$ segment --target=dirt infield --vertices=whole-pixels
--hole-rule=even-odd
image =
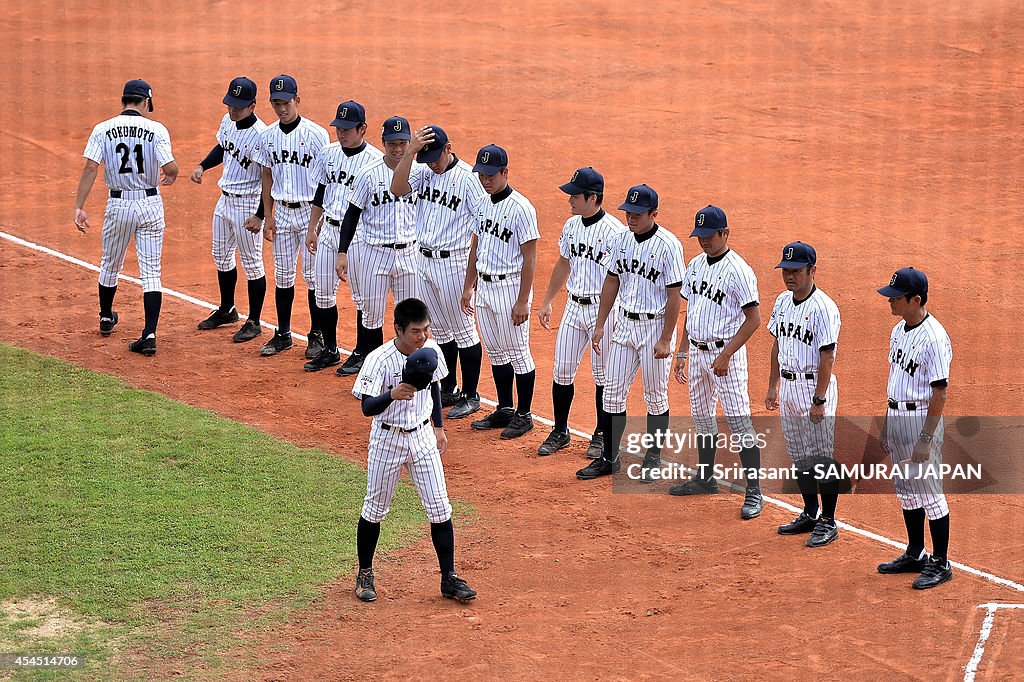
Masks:
[[[217,191],[212,174],[200,188],[186,178],[213,143],[225,84],[243,72],[260,84],[259,115],[271,119],[265,83],[282,70],[298,78],[302,113],[326,125],[338,102],[351,97],[365,104],[372,123],[394,114],[444,126],[462,158],[493,141],[510,151],[510,182],[537,206],[542,236],[535,300],[542,296],[567,206],[557,187],[579,166],[593,165],[605,174],[610,209],[629,185],[646,181],[662,195],[660,222],[685,239],[695,210],[711,202],[726,209],[732,228],[731,245],[752,263],[766,307],[783,287],[774,267],[782,244],[798,239],[814,244],[819,254],[819,281],[844,314],[838,363],[841,414],[876,414],[884,406],[888,334],[894,321],[875,289],[903,264],[922,268],[933,282],[929,308],[949,330],[955,349],[948,414],[1019,414],[1024,380],[1015,281],[1022,275],[1020,117],[1024,21],[1015,2],[902,3],[898,15],[883,3],[832,4],[767,2],[590,4],[580,9],[534,0],[484,10],[463,0],[438,9],[404,1],[327,11],[304,4],[193,7],[141,2],[115,11],[96,1],[70,5],[15,1],[0,24],[0,54],[14,85],[0,114],[0,230],[90,262],[98,263],[102,192],[96,189],[86,206],[95,229],[87,237],[76,233],[70,215],[90,126],[116,113],[121,85],[143,76],[154,86],[155,116],[168,126],[183,176],[167,191],[164,285],[210,302],[217,297],[208,226]],[[267,679],[359,679],[375,674],[427,677],[451,671],[474,677],[632,677],[787,678],[805,670],[817,677],[958,677],[975,648],[986,602],[1024,602],[1024,595],[959,572],[953,583],[926,593],[913,593],[907,580],[873,573],[894,550],[848,532],[826,550],[812,551],[773,532],[789,513],[769,506],[760,520],[741,524],[735,495],[696,500],[610,494],[607,482],[578,483],[571,474],[585,462],[578,447],[541,460],[534,455],[546,429],[501,448],[463,423],[451,424],[446,465],[450,492],[477,507],[480,520],[457,531],[457,565],[482,597],[468,609],[439,601],[430,540],[379,561],[380,602],[368,607],[354,603],[348,578],[328,588],[325,600],[261,646]],[[299,351],[269,360],[215,332],[194,331],[203,310],[166,297],[157,358],[130,355],[124,345],[141,326],[141,296],[134,285],[122,285],[116,304],[122,323],[110,340],[97,335],[95,274],[0,239],[0,339],[101,370],[287,438],[360,460],[367,426],[348,394],[351,380],[302,373]],[[971,496],[952,499],[951,558],[1020,583],[1024,579],[1020,497]],[[905,533],[894,496],[842,498],[839,519],[899,541]],[[978,675],[1012,675],[1011,661],[1024,659],[1021,611],[996,623]],[[553,334],[530,320],[539,377],[535,411],[549,416]],[[751,399],[762,414],[770,337],[762,330],[750,341]],[[593,383],[581,380],[571,423],[584,431],[593,428]],[[351,303],[341,309],[341,343],[353,341]],[[673,386],[672,413],[688,413],[685,391]],[[138,275],[131,255],[125,274]]]

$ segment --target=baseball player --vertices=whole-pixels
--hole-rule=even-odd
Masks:
[[[697,237],[702,250],[687,266],[682,295],[687,302],[684,326],[688,341],[688,352],[677,353],[676,379],[682,384],[688,380],[691,412],[698,434],[698,475],[688,482],[670,486],[670,495],[715,494],[719,486],[713,475],[717,435],[716,410],[720,398],[730,431],[741,439],[740,461],[748,476],[741,518],[751,519],[761,515],[763,501],[756,473],[760,466],[760,454],[751,418],[748,390],[748,374],[745,344],[760,324],[759,304],[756,277],[747,263],[728,246],[729,231],[726,215],[720,208],[710,205],[696,213],[694,229],[690,236]],[[686,370],[687,358],[690,364],[689,377]]]
[[[626,402],[629,390],[638,372],[642,372],[645,402],[648,410],[647,427],[650,434],[667,432],[669,417],[668,385],[672,356],[676,343],[676,328],[681,302],[678,293],[682,285],[685,266],[683,247],[674,234],[656,222],[659,204],[657,192],[646,184],[631,187],[619,209],[626,212],[628,233],[621,233],[612,249],[600,297],[600,307],[592,334],[591,346],[596,354],[604,353],[604,336],[609,317],[615,314],[616,320],[604,365],[606,380],[604,395],[603,455],[575,473],[578,479],[589,480],[620,471],[619,449],[626,422]],[[644,458],[641,481],[653,482],[649,472],[660,465],[660,448],[649,448]]]
[[[314,180],[317,184],[305,243],[308,251],[315,256],[316,282],[316,301],[325,348],[314,358],[304,364],[305,371],[317,371],[340,363],[340,354],[337,344],[338,310],[336,296],[340,280],[337,273],[337,261],[342,219],[347,208],[357,172],[363,167],[381,160],[384,153],[365,142],[364,137],[367,128],[364,106],[352,100],[340,103],[332,124],[338,141],[323,148],[314,162]],[[357,285],[351,281],[352,296],[357,306],[357,347],[365,346],[365,335]]]
[[[614,243],[626,232],[625,225],[602,209],[604,186],[604,177],[590,166],[574,172],[570,181],[560,186],[560,190],[568,195],[571,217],[566,220],[559,241],[559,257],[554,267],[538,316],[541,326],[550,330],[553,298],[564,285],[567,289],[568,299],[556,337],[552,390],[552,400],[554,408],[554,428],[537,452],[541,455],[549,455],[569,445],[568,418],[574,395],[574,379],[582,357],[590,344],[596,325],[602,290]],[[596,386],[596,403],[597,425],[586,453],[592,460],[603,455],[603,444],[605,368],[604,363],[616,316],[609,315],[605,324],[602,353],[590,352],[592,373]]]
[[[441,571],[441,595],[466,603],[478,595],[454,571],[454,535],[449,501],[441,458],[447,444],[441,412],[439,381],[446,375],[447,369],[437,344],[429,338],[430,318],[427,306],[419,299],[405,299],[394,306],[395,338],[367,355],[351,393],[361,400],[363,415],[374,417],[370,430],[368,454],[367,491],[357,529],[357,547],[359,566],[355,594],[362,601],[375,601],[376,595],[372,563],[382,520],[386,517],[403,466],[407,469],[431,523],[431,536]],[[433,431],[426,426],[433,422]]]
[[[307,300],[312,321],[305,356],[311,360],[324,348],[316,301],[313,257],[301,255],[304,239],[310,220],[311,204],[317,186],[313,180],[313,163],[320,150],[329,143],[328,134],[323,127],[299,115],[300,100],[295,79],[283,73],[270,81],[270,100],[278,119],[262,132],[259,147],[254,157],[263,168],[262,191],[265,216],[263,222],[264,239],[274,244],[275,292],[278,327],[273,337],[260,350],[262,356],[272,356],[292,347],[291,316],[294,301],[297,258],[302,257],[302,273],[308,289]],[[247,229],[257,229],[261,220],[254,214],[247,222]]]
[[[798,483],[804,502],[804,509],[793,521],[777,528],[780,535],[791,535],[810,532],[807,547],[824,547],[839,536],[835,520],[838,492],[833,482],[815,479],[814,466],[833,462],[835,419],[838,395],[836,379],[832,372],[841,322],[839,310],[831,298],[815,286],[816,252],[809,244],[795,242],[784,246],[781,262],[775,268],[780,269],[786,290],[777,297],[767,328],[775,339],[771,353],[771,369],[765,403],[767,410],[780,410],[782,427],[789,454],[798,473]],[[819,489],[821,493],[821,506],[818,502]]]
[[[88,217],[83,207],[97,177],[100,163],[104,165],[104,178],[109,194],[101,236],[102,250],[99,279],[100,332],[103,337],[111,336],[119,317],[112,307],[129,240],[134,236],[144,294],[145,325],[139,339],[128,344],[130,351],[150,356],[157,352],[156,333],[162,299],[161,276],[161,256],[165,224],[163,204],[158,187],[172,184],[180,171],[172,153],[169,135],[165,126],[146,117],[153,111],[152,89],[144,80],[130,80],[124,86],[121,101],[123,109],[120,114],[95,126],[84,150],[85,163],[79,183],[74,209],[74,224],[84,234],[89,228]]]
[[[504,149],[492,144],[479,149],[473,169],[488,196],[477,203],[461,305],[467,316],[477,311],[481,335],[490,359],[498,400],[496,411],[470,425],[477,430],[502,429],[500,437],[504,439],[518,438],[533,429],[531,410],[536,374],[529,344],[529,319],[536,262],[536,244],[540,236],[534,207],[525,197],[508,184],[508,155]],[[513,402],[513,381],[518,392],[518,408]]]
[[[384,316],[389,290],[395,302],[416,296],[418,291],[415,258],[413,251],[416,240],[416,195],[397,196],[391,192],[394,170],[402,160],[411,138],[410,126],[405,118],[395,116],[386,120],[382,127],[383,156],[379,161],[363,166],[357,174],[342,223],[336,272],[340,279],[346,279],[350,270],[358,281],[363,314],[363,324],[366,328],[364,345],[355,349],[356,360],[343,366],[340,374],[349,374],[358,371],[360,361],[370,352],[383,344]],[[349,264],[349,248],[356,234],[360,234],[364,244]]]
[[[892,330],[889,349],[888,408],[882,430],[881,446],[890,454],[893,465],[902,467],[906,477],[894,477],[896,493],[901,505],[908,536],[907,551],[892,561],[880,564],[876,569],[882,574],[921,573],[913,582],[914,589],[929,589],[952,579],[953,575],[948,558],[950,521],[948,503],[941,489],[941,480],[922,471],[922,464],[940,465],[944,430],[942,415],[946,400],[952,353],[950,338],[943,327],[926,309],[928,294],[928,280],[924,272],[908,267],[895,272],[888,285],[877,290],[879,294],[888,298],[891,314],[902,318]],[[926,516],[933,544],[931,558],[925,552],[924,529]]]
[[[191,174],[191,181],[201,185],[205,171],[225,163],[218,186],[222,190],[213,214],[212,252],[217,271],[221,305],[196,326],[201,330],[210,330],[240,320],[234,301],[237,274],[235,255],[237,250],[247,279],[248,287],[249,313],[246,322],[232,337],[235,342],[251,341],[262,333],[260,319],[266,292],[266,281],[262,252],[262,240],[257,232],[245,228],[246,220],[255,214],[260,218],[265,215],[261,199],[262,183],[262,167],[252,159],[266,125],[255,113],[257,85],[245,76],[232,79],[222,103],[228,106],[217,133],[217,143]]]
[[[461,305],[473,226],[476,220],[475,208],[485,194],[470,166],[453,154],[447,133],[438,126],[428,126],[415,131],[409,146],[392,179],[391,192],[397,196],[417,194],[416,233],[419,253],[418,268],[422,298],[428,305],[433,319],[432,334],[442,350],[450,374],[441,382],[442,405],[451,407],[446,416],[452,419],[463,418],[481,409],[478,388],[482,357],[482,347],[473,315],[462,310]],[[456,367],[460,358],[462,362],[462,389],[457,388]]]

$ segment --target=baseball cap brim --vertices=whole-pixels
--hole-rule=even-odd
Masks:
[[[588,191],[576,185],[571,182],[561,185],[559,188],[561,191],[569,195],[576,195],[586,193],[584,192]]]
[[[237,98],[230,95],[226,95],[222,100],[223,104],[236,108],[245,108],[255,103],[255,100]]]
[[[386,142],[387,141],[404,140],[411,140],[411,135],[406,132],[400,132],[396,133],[391,133],[382,135],[382,140]]]
[[[362,122],[345,119],[336,118],[332,121],[331,126],[336,128],[353,129],[358,127]]]
[[[439,159],[443,152],[443,147],[439,147],[434,149],[424,149],[417,153],[416,160],[417,162],[426,164],[435,162]]]
[[[500,173],[504,166],[496,166],[478,163],[472,169],[474,173],[479,173],[490,176]]]
[[[888,286],[877,289],[878,293],[885,297],[890,298],[900,297],[908,294],[912,292],[902,290],[890,285]]]
[[[695,227],[689,236],[692,237],[708,237],[716,235],[720,230],[716,228]]]
[[[809,263],[800,261],[790,261],[782,260],[774,269],[786,268],[784,269],[801,269],[809,265],[813,265],[813,263]]]
[[[631,213],[638,214],[647,213],[648,211],[656,209],[656,207],[652,208],[628,202],[625,202],[619,206],[619,210],[625,211]]]
[[[290,101],[295,97],[295,93],[285,92],[276,92],[270,96],[270,102],[277,101]]]

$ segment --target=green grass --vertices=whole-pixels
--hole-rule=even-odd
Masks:
[[[91,662],[84,676],[93,679],[116,679],[127,675],[121,666],[126,660],[159,666],[162,661],[187,659],[192,667],[213,675],[225,665],[217,652],[236,646],[249,634],[260,633],[293,609],[308,606],[324,583],[353,573],[356,525],[366,485],[363,468],[319,450],[297,448],[256,430],[56,360],[0,345],[0,601],[49,594],[87,627],[62,638],[40,642],[24,636],[34,626],[0,615],[0,651],[83,651]],[[381,536],[380,550],[392,549],[424,533],[424,517],[414,490],[401,484]],[[66,673],[42,673],[32,679],[66,678]]]

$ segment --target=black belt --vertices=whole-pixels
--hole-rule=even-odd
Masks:
[[[384,430],[394,430],[399,431],[403,433],[412,433],[417,431],[430,422],[430,419],[428,418],[418,425],[410,429],[403,428],[385,423],[381,422],[381,428]]]
[[[298,209],[308,205],[308,202],[290,202],[279,200],[279,203],[287,208],[292,209]]]
[[[780,373],[782,377],[788,380],[793,381],[799,378],[810,380],[815,379],[815,375],[813,372],[801,373],[796,373],[788,370],[782,369]]]
[[[888,408],[895,410],[900,410],[902,405],[906,411],[913,411],[921,407],[925,407],[924,404],[911,401],[897,401],[892,399],[888,399]]]
[[[478,273],[479,277],[486,282],[494,282],[503,280],[507,279],[512,276],[507,274],[495,275],[491,275],[482,273]]]
[[[424,247],[420,247],[420,252],[425,256],[429,258],[439,258],[443,259],[451,257],[451,251],[447,250],[432,250]]]
[[[332,218],[325,216],[324,219],[325,222],[335,227],[340,227],[341,223],[341,221],[336,220]]]
[[[641,320],[645,319],[650,320],[657,319],[659,316],[655,314],[647,313],[636,313],[628,311],[623,309],[622,312],[624,316],[628,319],[633,320]]]
[[[690,345],[700,350],[708,351],[723,348],[726,344],[726,342],[721,340],[702,342],[696,341],[692,339],[689,339]]]
[[[147,188],[143,190],[114,190],[116,189],[109,190],[109,197],[118,199],[122,197],[125,192],[132,192],[143,191],[146,197],[158,196],[158,190],[155,188]]]
[[[412,245],[409,243],[388,243],[386,244],[378,244],[373,246],[384,248],[388,248],[396,250],[402,250]]]
[[[258,194],[246,195],[236,194],[221,190],[223,195],[227,197],[234,198],[251,198],[258,197]]]
[[[589,297],[582,297],[569,294],[570,299],[577,303],[581,305],[589,305],[595,302],[595,298]]]

